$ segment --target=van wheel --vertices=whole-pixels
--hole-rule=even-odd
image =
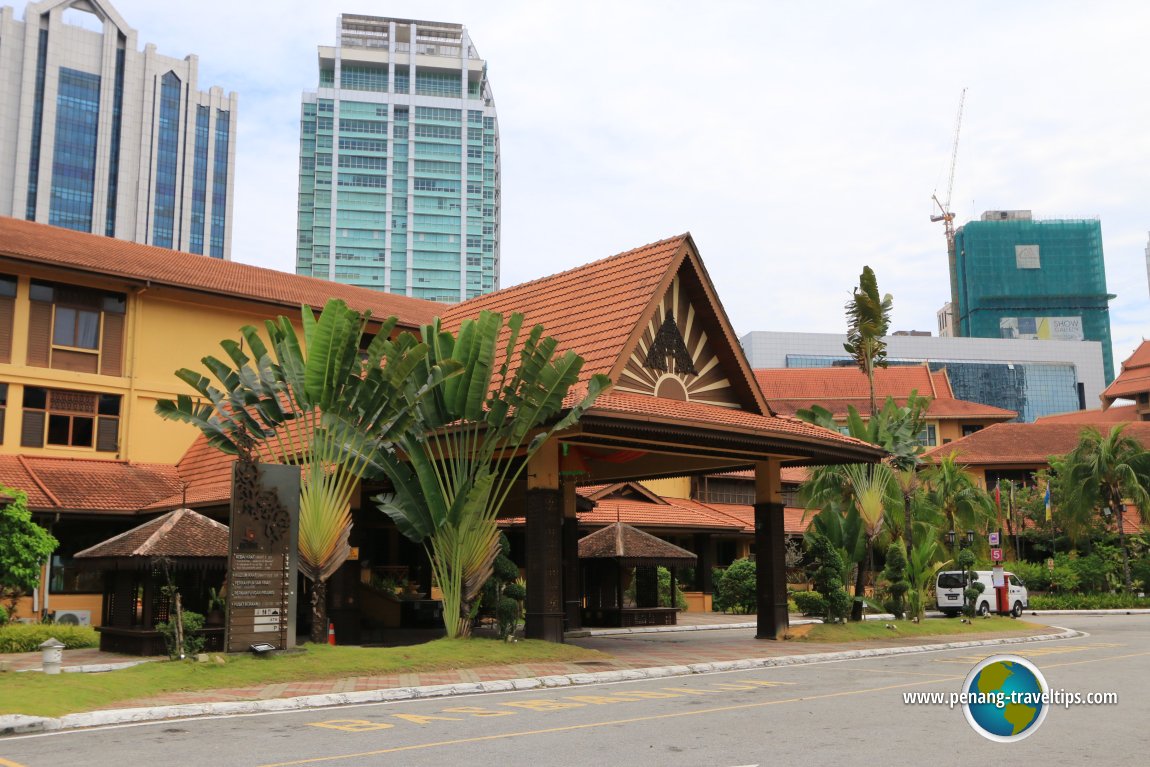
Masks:
[[[990,611],[989,603],[984,601],[978,607],[977,612],[979,616],[983,616],[987,615]]]
[[[1020,601],[1016,601],[1013,606],[1011,612],[1011,616],[1015,618],[1019,618],[1023,612],[1023,606]]]

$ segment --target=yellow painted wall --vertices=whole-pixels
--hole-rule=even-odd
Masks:
[[[68,610],[88,610],[91,614],[91,627],[101,625],[102,605],[102,594],[50,594],[48,610],[58,612]],[[39,622],[39,613],[34,610],[34,600],[30,595],[22,598],[17,602],[16,620]]]
[[[138,462],[175,464],[199,433],[192,426],[162,419],[154,413],[156,401],[192,391],[173,374],[180,366],[207,373],[199,359],[207,355],[225,356],[218,343],[225,338],[240,339],[239,328],[247,323],[262,328],[265,320],[282,313],[298,318],[298,312],[227,297],[194,294],[169,288],[143,287],[77,275],[74,279],[47,271],[30,270],[19,275],[11,363],[0,363],[0,380],[9,384],[6,416],[0,453],[130,460]],[[28,292],[30,279],[36,278],[127,294],[123,375],[118,377],[26,366],[29,307]],[[24,385],[122,395],[119,454],[84,448],[60,447],[28,448],[19,446]]]
[[[641,484],[656,494],[665,497],[689,499],[691,494],[691,483],[689,477],[675,477],[666,479],[650,480],[645,480]]]

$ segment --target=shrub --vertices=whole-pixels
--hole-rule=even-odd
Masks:
[[[751,614],[757,612],[757,578],[756,563],[752,560],[744,558],[735,561],[715,578],[713,604],[717,611]]]
[[[0,605],[0,626],[6,625],[8,621],[8,613],[6,608],[2,605]]]
[[[828,623],[836,623],[845,620],[850,608],[850,601],[844,588],[842,579],[843,561],[837,550],[831,543],[827,537],[818,533],[808,533],[808,540],[812,557],[817,565],[813,578],[814,589],[823,597],[826,606],[824,616]]]
[[[1127,609],[1150,608],[1150,599],[1132,594],[1120,593],[1081,593],[1079,594],[1054,594],[1030,596],[1029,605],[1031,609],[1040,610]]]
[[[200,613],[184,610],[182,614],[183,622],[183,648],[179,647],[176,639],[175,620],[156,623],[156,630],[161,633],[165,641],[169,656],[172,660],[195,655],[202,652],[206,639],[197,633],[204,627],[204,616]]]
[[[14,623],[0,627],[0,653],[36,652],[40,644],[53,637],[65,645],[65,649],[73,649],[99,647],[98,633],[91,627],[44,624],[22,624]]]
[[[800,592],[795,592],[792,597],[798,611],[807,616],[816,616],[820,617],[825,616],[827,607],[826,599],[822,595],[817,592],[811,591],[802,591]]]
[[[884,604],[884,608],[898,618],[903,618],[905,614],[905,597],[910,588],[910,584],[907,578],[907,560],[905,551],[901,542],[894,542],[888,548],[886,558],[886,565],[883,571],[883,576],[887,581],[887,591],[889,598]]]

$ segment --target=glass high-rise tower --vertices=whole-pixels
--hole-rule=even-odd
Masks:
[[[46,0],[27,4],[23,21],[16,20],[13,7],[0,7],[0,215],[226,259],[230,258],[235,157],[237,96],[215,87],[199,91],[197,57],[178,59],[158,54],[152,44],[138,51],[138,37],[107,0]]]
[[[463,25],[346,14],[339,16],[336,46],[319,46],[317,90],[303,93],[296,273],[432,300],[455,302],[491,291],[499,287],[500,199],[498,122],[485,66]]]

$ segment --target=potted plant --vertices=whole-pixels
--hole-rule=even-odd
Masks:
[[[218,591],[215,588],[209,587],[208,594],[208,609],[205,621],[207,625],[224,625],[226,609],[226,597],[222,589]]]

